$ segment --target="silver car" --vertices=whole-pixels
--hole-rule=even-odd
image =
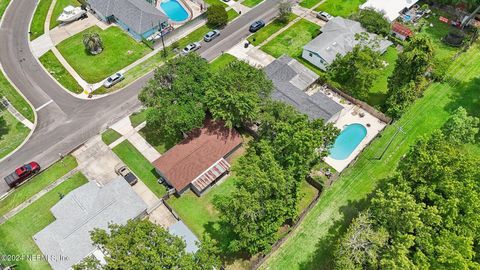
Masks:
[[[186,46],[182,51],[183,54],[187,54],[191,52],[195,51],[201,48],[201,44],[198,42],[193,42],[195,43],[191,43]]]
[[[333,16],[326,12],[322,11],[318,12],[316,16],[317,18],[322,20],[326,22],[327,22],[335,17],[333,17]]]
[[[220,31],[215,29],[216,30],[213,30],[209,32],[204,36],[204,40],[205,42],[209,42],[212,41],[212,40],[220,35]]]
[[[104,87],[109,88],[113,86],[124,79],[123,73],[117,72],[106,79],[103,85]]]

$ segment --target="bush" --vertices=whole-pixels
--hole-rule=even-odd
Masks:
[[[435,81],[440,82],[444,81],[445,78],[447,74],[448,69],[450,65],[450,60],[447,58],[441,58],[435,57],[434,59],[433,68],[431,74],[432,79]]]
[[[217,5],[213,5],[208,8],[206,13],[207,15],[207,24],[211,27],[224,27],[228,22],[228,16],[227,12],[223,6]]]
[[[386,18],[385,18],[383,13],[380,13],[373,9],[365,9],[359,11],[354,17],[354,19],[358,20],[365,29],[369,32],[375,33],[384,36],[388,35],[390,32],[390,24]]]

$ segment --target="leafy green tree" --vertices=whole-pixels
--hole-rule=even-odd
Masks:
[[[236,60],[230,63],[222,70],[214,76],[212,83],[206,92],[206,104],[213,117],[224,121],[228,127],[241,127],[244,123],[256,120],[261,106],[269,96],[273,88],[273,84],[266,76],[263,70],[256,69],[245,62]]]
[[[343,57],[339,55],[329,67],[329,74],[333,80],[341,85],[345,91],[358,98],[365,98],[368,94],[370,88],[374,81],[377,79],[381,72],[382,64],[379,53],[371,49],[369,46],[357,45]]]
[[[394,87],[388,89],[387,95],[387,99],[385,103],[385,107],[387,114],[394,118],[399,118],[404,112],[417,98],[421,94],[421,90],[426,81],[421,78],[419,86],[415,81],[410,81],[408,84]]]
[[[453,114],[445,124],[442,129],[443,132],[446,136],[449,141],[455,144],[475,143],[477,135],[479,131],[480,124],[479,118],[471,116],[469,116],[467,112],[463,107],[459,107]]]
[[[103,42],[99,34],[97,33],[85,33],[83,36],[83,43],[85,47],[85,48],[90,54],[95,55],[100,54],[103,50]]]
[[[227,12],[223,6],[216,4],[212,4],[214,5],[209,6],[206,13],[207,19],[207,24],[212,27],[216,27],[221,28],[228,24],[228,16]]]
[[[292,11],[293,2],[287,0],[282,0],[284,1],[281,1],[278,8],[279,10],[278,16],[277,20],[282,23],[287,23],[289,20],[290,15],[291,17]]]
[[[205,94],[205,89],[209,87],[211,75],[208,63],[196,54],[190,54],[186,56],[174,58],[156,70],[154,76],[146,85],[139,96],[140,101],[147,107],[147,126],[156,131],[158,136],[168,143],[174,143],[180,139],[186,133],[195,128],[202,126],[205,118],[205,108],[204,104]]]
[[[147,220],[129,220],[125,225],[109,224],[109,230],[97,229],[91,232],[91,238],[93,242],[105,255],[106,265],[100,265],[98,261],[91,258],[87,259],[74,267],[76,269],[151,269],[189,269],[193,270],[214,269],[219,269],[220,262],[213,244],[209,238],[200,245],[200,249],[194,254],[187,253],[185,249],[186,245],[183,239],[172,235],[160,226],[154,224]]]
[[[391,26],[390,22],[386,19],[384,14],[375,10],[376,9],[366,8],[368,9],[363,9],[358,12],[353,18],[361,23],[362,26],[369,32],[375,33],[383,36],[387,36],[390,32]]]

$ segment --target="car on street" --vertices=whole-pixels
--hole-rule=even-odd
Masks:
[[[249,31],[253,33],[257,31],[263,27],[265,26],[265,22],[263,20],[260,20],[256,21],[250,25]]]
[[[333,16],[326,12],[322,11],[321,11],[316,14],[316,16],[317,18],[326,22],[331,21],[329,20],[333,19]]]
[[[130,185],[131,186],[135,185],[138,181],[137,177],[130,171],[128,167],[122,164],[118,164],[115,168],[115,172],[119,175],[123,177]]]
[[[185,55],[189,53],[197,50],[201,48],[201,44],[198,42],[193,42],[195,43],[191,43],[186,46],[182,51],[183,54]]]
[[[124,79],[123,73],[117,72],[106,79],[103,85],[104,87],[109,88],[113,86]]]
[[[33,161],[29,163],[22,166],[18,168],[13,172],[4,178],[4,179],[9,187],[13,188],[34,175],[38,173],[41,169],[40,165],[37,162]]]
[[[204,36],[204,40],[205,42],[209,42],[212,41],[212,40],[220,35],[220,31],[215,29],[216,30],[213,30],[209,32]]]

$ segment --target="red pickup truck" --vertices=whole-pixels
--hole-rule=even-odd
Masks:
[[[40,171],[40,165],[36,162],[31,162],[27,164],[26,164],[19,168],[18,168],[12,173],[4,178],[9,187],[13,188],[15,187],[30,177],[34,175]]]

